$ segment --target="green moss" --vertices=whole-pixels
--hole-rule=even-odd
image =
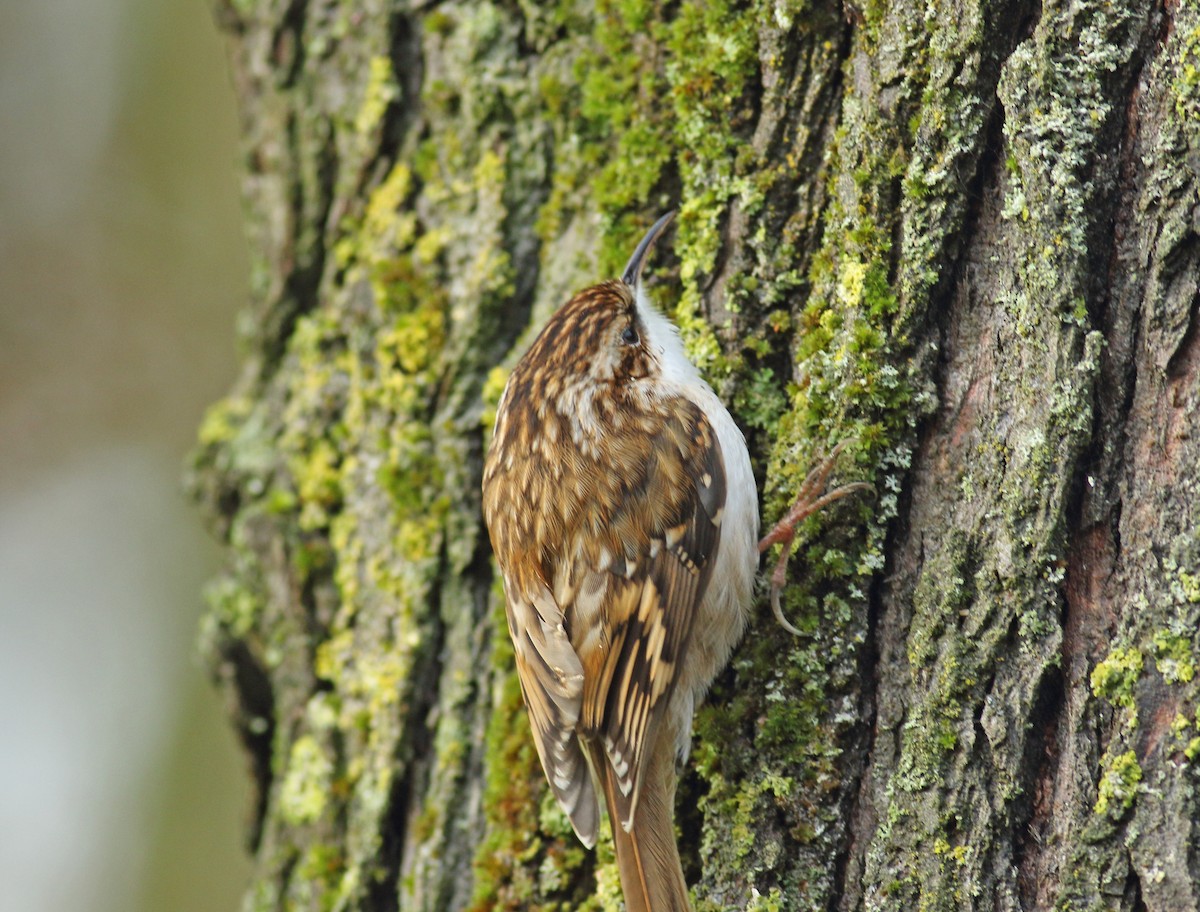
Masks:
[[[555,176],[557,185],[547,205],[557,209],[564,196],[573,195],[586,184],[596,210],[604,215],[597,253],[601,275],[616,275],[636,241],[641,226],[630,210],[646,202],[672,156],[666,112],[659,101],[665,94],[662,78],[652,60],[638,50],[635,39],[642,33],[635,23],[645,23],[651,4],[607,2],[597,5],[593,46],[584,49],[574,63],[574,78],[580,87],[579,100],[580,126],[588,146],[577,159],[576,168]],[[661,38],[661,25],[649,25],[650,38]],[[543,215],[542,223],[549,227],[552,221]]]
[[[323,909],[334,909],[334,893],[332,889],[338,885],[345,872],[345,855],[338,847],[317,843],[307,848],[298,866],[298,874],[300,878],[322,884],[327,888],[326,899],[322,904]]]
[[[793,902],[819,903],[823,892],[821,862],[823,837],[834,820],[818,798],[838,786],[840,754],[836,729],[830,725],[825,711],[830,678],[828,640],[816,634],[822,629],[821,604],[815,600],[789,609],[791,619],[807,633],[803,640],[787,640],[785,650],[769,634],[750,648],[742,648],[734,665],[739,674],[767,668],[754,687],[740,687],[700,710],[697,717],[693,751],[696,770],[707,789],[698,804],[706,823],[701,842],[701,861],[705,872],[719,872],[719,878],[753,884],[760,876],[778,876],[786,870],[784,893]],[[787,822],[787,844],[762,832],[759,821],[779,815]],[[756,719],[747,741],[746,720]]]
[[[369,62],[367,83],[364,90],[363,99],[354,124],[354,132],[360,135],[366,135],[377,129],[388,106],[396,99],[398,92],[390,60],[383,56],[374,56]]]
[[[1155,666],[1167,684],[1180,682],[1190,683],[1195,677],[1195,660],[1191,638],[1166,631],[1159,631],[1154,634]]]
[[[735,201],[750,216],[761,208],[762,188],[755,184],[744,133],[754,113],[745,98],[749,81],[758,73],[758,11],[725,2],[707,3],[682,3],[665,40],[670,53],[666,74],[673,110],[669,120],[682,189],[676,244],[683,287],[674,313],[690,355],[719,389],[736,365],[715,352],[711,327],[697,325],[702,284],[714,271],[722,240],[721,225]],[[722,305],[729,313],[738,313],[751,292],[747,284],[730,283]]]
[[[783,893],[777,888],[772,888],[766,895],[762,894],[756,889],[752,890],[749,903],[745,906],[746,912],[780,912],[787,908],[783,900]]]
[[[1192,574],[1183,569],[1179,569],[1177,575],[1179,600],[1187,604],[1200,604],[1200,573]]]
[[[1175,98],[1175,110],[1178,116],[1186,121],[1200,121],[1200,24],[1183,33],[1179,41],[1179,61],[1172,87]]]
[[[936,856],[941,857],[960,867],[966,864],[971,854],[971,847],[964,845],[951,845],[945,838],[939,837],[934,842],[933,851]]]
[[[427,32],[444,37],[450,35],[454,30],[457,24],[455,16],[445,10],[435,9],[426,14],[422,20],[422,25]]]
[[[1111,811],[1118,814],[1131,807],[1141,788],[1142,770],[1134,752],[1130,750],[1119,755],[1107,757],[1098,787],[1098,795],[1093,812],[1098,815],[1106,815]]]
[[[1095,696],[1105,698],[1115,705],[1130,709],[1135,707],[1135,687],[1142,674],[1144,662],[1141,651],[1134,647],[1123,648],[1117,647],[1093,669],[1090,678],[1092,691]]]
[[[289,823],[297,825],[314,822],[324,813],[333,775],[333,764],[314,736],[304,734],[292,744],[279,794],[279,807],[282,818]]]
[[[664,207],[652,196],[670,167],[678,168],[683,187],[675,245],[683,286],[673,311],[690,355],[717,384],[732,372],[711,329],[699,316],[700,286],[713,269],[720,243],[719,224],[734,199],[751,204],[754,194],[747,164],[737,155],[751,110],[739,108],[748,81],[757,71],[757,26],[754,12],[725,3],[684,3],[669,24],[658,23],[655,3],[609,2],[598,7],[594,47],[585,50],[575,62],[581,120],[577,127],[588,143],[576,164],[555,174],[555,189],[539,217],[539,233],[548,240],[560,225],[563,206],[586,186],[591,209],[602,214],[598,245],[599,275],[615,275],[648,223],[639,211],[649,203],[652,211]],[[663,45],[669,61],[663,74],[641,44],[647,36]],[[543,98],[552,111],[564,109],[562,83],[554,80]],[[739,302],[735,293],[724,306],[736,312]]]
[[[241,639],[247,637],[259,621],[265,606],[262,595],[230,576],[221,576],[205,587],[205,599],[210,613],[206,619],[208,623],[217,622],[226,635]]]
[[[457,468],[449,450],[441,447],[426,415],[442,374],[442,357],[447,341],[447,296],[433,265],[443,240],[421,229],[407,207],[415,190],[409,168],[397,164],[371,192],[359,218],[345,217],[333,249],[342,285],[361,294],[360,306],[336,317],[333,311],[319,310],[299,318],[287,351],[296,367],[278,447],[289,474],[299,529],[327,542],[327,555],[308,547],[297,553],[320,556],[319,562],[304,561],[309,570],[325,574],[337,591],[338,605],[315,648],[315,672],[333,689],[328,711],[351,760],[340,779],[330,783],[331,768],[318,766],[313,734],[302,734],[293,746],[282,793],[290,804],[284,819],[309,823],[333,804],[346,823],[348,851],[336,883],[310,887],[326,904],[357,895],[374,874],[383,824],[402,751],[415,669],[425,660],[431,630],[429,593],[439,569],[438,551],[450,506],[445,477]],[[376,65],[371,72],[379,104],[387,105],[389,69]],[[445,759],[453,755],[453,744],[440,743]],[[389,503],[392,511],[379,516],[377,503]],[[323,805],[317,798],[317,783],[323,783]],[[286,509],[287,497],[275,498]]]
[[[790,778],[768,771],[758,770],[756,777],[730,781],[721,776],[717,762],[718,751],[707,742],[698,742],[697,766],[709,782],[710,791],[700,802],[701,809],[709,815],[719,816],[727,825],[728,843],[719,846],[711,842],[702,847],[702,854],[723,864],[733,864],[736,871],[770,870],[778,856],[779,846],[765,847],[759,844],[757,823],[761,818],[765,808],[784,805],[796,790],[796,782]]]
[[[1189,762],[1194,762],[1200,755],[1200,736],[1190,739],[1184,751],[1185,756]]]
[[[198,441],[201,446],[220,446],[231,442],[251,412],[253,404],[249,398],[242,396],[231,396],[219,401],[207,409],[198,433]]]
[[[734,408],[748,427],[764,430],[774,429],[786,411],[788,404],[787,396],[773,368],[765,367],[754,371],[744,385],[740,387],[734,401]]]
[[[295,453],[289,462],[301,508],[299,521],[301,529],[311,530],[327,526],[330,514],[341,504],[341,475],[339,468],[340,455],[330,441],[318,439],[303,453]]]

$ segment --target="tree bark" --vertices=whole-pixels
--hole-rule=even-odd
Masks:
[[[697,909],[1199,909],[1200,537],[1200,332],[1200,9],[1195,4],[1074,0],[823,5],[776,2],[419,3],[220,0],[243,121],[247,218],[255,262],[241,380],[205,420],[190,480],[228,554],[227,572],[213,584],[201,643],[248,749],[258,790],[249,843],[257,865],[246,908],[391,910],[618,909],[620,896],[610,844],[586,853],[547,794],[521,704],[478,495],[482,457],[502,382],[539,325],[576,289],[614,275],[651,219],[677,205],[677,231],[655,253],[654,288],[696,360],[747,431],[767,521],[779,516],[813,459],[848,438],[840,477],[871,481],[877,497],[843,502],[806,529],[784,602],[800,638],[778,629],[763,605],[699,719],[678,805],[681,853]]]

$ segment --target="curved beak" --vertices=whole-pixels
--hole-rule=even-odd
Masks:
[[[622,281],[632,288],[636,288],[647,257],[651,249],[658,238],[665,230],[675,215],[675,210],[671,210],[656,221],[639,243],[628,262],[622,275]]]

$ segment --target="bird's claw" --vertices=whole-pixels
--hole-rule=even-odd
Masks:
[[[801,485],[795,502],[788,512],[757,545],[760,553],[780,542],[783,546],[770,578],[770,599],[773,612],[780,625],[791,634],[798,636],[802,633],[784,617],[781,604],[780,593],[786,582],[787,565],[798,525],[802,521],[835,501],[856,492],[873,490],[866,482],[856,482],[840,486],[831,491],[822,493],[839,455],[849,441],[842,441],[815,467],[810,471]]]

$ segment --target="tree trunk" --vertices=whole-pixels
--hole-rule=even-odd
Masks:
[[[247,909],[618,909],[619,892],[610,843],[585,852],[548,795],[521,703],[479,499],[481,463],[499,390],[533,332],[576,289],[614,275],[651,219],[678,205],[677,228],[654,255],[652,284],[696,360],[747,431],[768,521],[780,515],[812,461],[846,438],[840,480],[870,480],[878,496],[845,501],[806,528],[784,601],[799,638],[780,630],[760,600],[748,634],[699,717],[677,811],[683,860],[697,909],[1200,909],[1198,633],[1200,622],[1200,332],[1200,8],[1191,3],[998,0],[820,6],[790,2],[420,3],[221,0],[245,135],[245,202],[255,263],[241,382],[206,418],[191,480],[228,552],[228,572],[214,584],[201,642],[249,750],[259,791],[250,841],[257,865]]]

